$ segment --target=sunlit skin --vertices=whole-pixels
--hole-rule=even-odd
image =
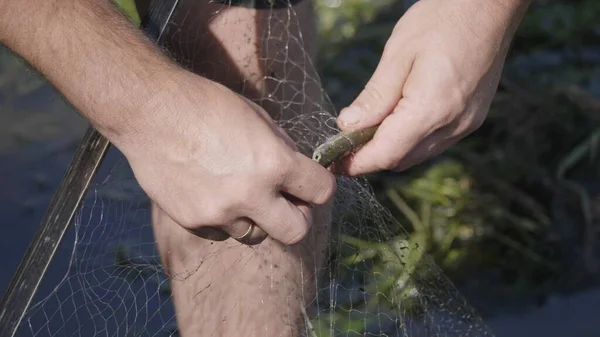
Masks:
[[[339,127],[346,131],[380,125],[372,141],[335,167],[343,173],[354,176],[385,170],[402,171],[440,153],[479,127],[485,120],[493,97],[497,89],[506,56],[513,36],[529,4],[530,0],[501,0],[487,1],[465,0],[421,0],[411,7],[398,22],[386,44],[379,65],[361,93],[350,106],[342,110],[338,119]]]
[[[273,57],[284,46],[274,44],[262,50],[257,32],[270,17],[286,23],[287,10],[271,12],[212,4],[199,1],[189,2],[180,21],[180,33],[189,37],[170,36],[174,53],[194,51],[191,72],[184,70],[163,54],[107,2],[86,0],[46,0],[24,1],[0,0],[0,41],[30,62],[105,136],[125,155],[139,182],[152,201],[154,230],[162,259],[170,278],[181,336],[297,336],[304,323],[300,308],[311,303],[315,295],[315,274],[323,263],[330,221],[329,203],[336,189],[334,174],[297,152],[292,141],[271,121],[278,104],[260,101],[263,94],[276,90],[263,80],[266,71],[282,73],[284,69],[263,69],[257,59]],[[402,170],[438,153],[481,125],[496,89],[510,40],[529,2],[522,0],[421,0],[401,18],[388,41],[376,72],[351,107],[343,110],[337,123],[347,131],[381,124],[372,141],[340,165],[344,174],[357,175],[391,169]],[[313,13],[309,0],[294,6],[299,26],[278,27],[305,41],[303,48],[314,59],[315,49]],[[288,77],[290,83],[304,81],[303,56],[298,50],[289,52],[289,61],[299,65]],[[257,224],[246,245],[227,238],[244,234],[250,224]],[[286,109],[287,117],[312,109],[309,103]],[[314,83],[302,88],[308,97],[317,97],[321,89]],[[279,101],[289,100],[290,91],[277,87],[275,94]],[[243,91],[238,84],[247,80]],[[211,41],[207,46],[197,41]]]
[[[315,275],[322,267],[327,247],[330,216],[328,205],[312,208],[310,214],[312,225],[310,233],[297,244],[288,247],[270,238],[257,245],[249,247],[230,239],[217,242],[205,240],[184,230],[154,203],[153,211],[154,229],[162,259],[172,276],[171,288],[176,308],[179,329],[183,336],[296,336],[305,324],[300,312],[301,306],[308,306],[315,295]],[[198,2],[189,2],[180,10],[179,29],[185,33],[175,33],[169,37],[172,52],[198,73],[206,76],[262,104],[272,117],[286,119],[318,109],[320,86],[316,81],[305,81],[305,75],[316,76],[307,63],[305,52],[314,59],[316,46],[311,38],[315,33],[310,2],[304,1],[293,8],[299,19],[286,27],[281,26],[288,21],[288,10],[260,11],[239,7],[226,7],[216,4]],[[306,45],[280,43],[277,38],[260,39],[258,32],[270,22],[274,31],[287,31],[294,36],[303,35]],[[293,83],[302,83],[302,89],[313,98],[302,105],[295,105],[282,109],[278,102],[289,102],[298,88],[293,89]],[[258,59],[274,59],[288,47],[287,61],[298,66],[284,68],[287,64],[275,62],[266,70]],[[264,77],[272,74],[287,74],[283,83],[265,82]],[[245,177],[229,176],[237,181],[232,187],[239,186]],[[204,44],[197,44],[197,33],[202,31]],[[266,146],[271,143],[256,133],[257,138]],[[261,195],[250,190],[251,195],[241,197],[254,198]],[[274,91],[274,97],[265,101],[260,100]],[[211,63],[205,60],[220,60]]]

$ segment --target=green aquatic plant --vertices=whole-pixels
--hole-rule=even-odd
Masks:
[[[141,20],[134,0],[112,0],[120,9],[131,21],[131,22],[137,26],[139,26],[141,22]]]

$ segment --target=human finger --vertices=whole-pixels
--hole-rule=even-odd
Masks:
[[[252,220],[272,238],[279,241],[284,244],[291,245],[297,243],[303,239],[309,231],[313,221],[312,213],[308,205],[291,201],[281,194],[274,198],[270,204],[263,207],[252,216]]]
[[[428,136],[398,162],[396,166],[391,170],[398,172],[406,170],[413,166],[420,164],[442,153],[460,140],[460,137],[456,136],[451,136],[447,128],[441,128]]]
[[[301,153],[297,152],[294,155],[296,160],[291,168],[286,175],[280,187],[282,191],[287,193],[307,203],[321,205],[327,203],[334,195],[336,188],[336,182],[335,177],[331,172],[314,161]]]
[[[402,97],[402,91],[412,66],[413,56],[408,53],[398,52],[394,46],[398,43],[394,42],[388,42],[377,67],[372,76],[356,99],[347,107],[341,110],[337,120],[339,127],[343,130],[352,130],[369,127],[380,124],[394,109],[398,102]]]
[[[255,245],[260,243],[265,240],[269,235],[255,223],[255,222],[248,218],[238,218],[231,225],[224,226],[224,230],[234,239],[239,242],[248,245]]]
[[[255,245],[260,243],[268,237],[267,233],[259,227],[251,220],[247,218],[239,218],[228,224],[217,227],[209,226],[205,226],[188,230],[194,234],[205,239],[215,241],[223,241],[231,238],[236,240],[241,243],[249,245]]]
[[[398,108],[392,115],[388,116],[380,126],[374,136],[373,139],[355,153],[345,158],[339,163],[338,168],[345,174],[352,176],[356,176],[375,172],[383,170],[391,170],[395,168],[405,155],[409,153],[419,142],[433,132],[431,124],[427,120],[413,118],[412,113],[419,114],[419,112],[414,110],[409,113],[406,109]]]
[[[354,154],[344,159],[342,165],[343,170],[350,175],[358,175],[370,173],[382,170],[393,170],[399,165],[400,161],[428,136],[454,122],[456,118],[464,109],[464,101],[462,97],[460,88],[456,90],[456,75],[452,69],[451,64],[447,64],[434,58],[427,58],[423,57],[414,63],[403,89],[403,96],[398,103],[392,114],[386,117],[379,127],[372,140]],[[436,73],[431,69],[431,64],[438,64],[443,71]]]

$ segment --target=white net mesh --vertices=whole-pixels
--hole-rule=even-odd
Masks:
[[[178,327],[196,324],[202,326],[237,325],[228,329],[238,336],[245,336],[243,321],[235,321],[235,315],[253,317],[247,311],[262,307],[276,307],[272,321],[295,322],[300,317],[303,321],[289,331],[273,331],[265,321],[264,336],[290,335],[294,329],[307,336],[491,336],[490,332],[448,279],[423,251],[424,237],[417,232],[410,233],[379,203],[364,179],[339,178],[331,225],[312,232],[309,240],[298,248],[282,251],[267,244],[242,248],[239,243],[224,242],[187,251],[185,272],[169,272],[161,265],[152,223],[149,200],[138,186],[122,156],[114,148],[107,158],[78,215],[72,229],[75,233],[72,258],[62,282],[46,286],[28,312],[17,336],[164,336],[180,334]],[[167,47],[172,56],[189,69],[221,83],[261,104],[307,155],[319,144],[337,132],[334,108],[322,87],[314,64],[316,46],[309,1],[279,9],[253,10],[205,1],[183,1],[168,30]],[[176,320],[171,289],[178,283],[195,279],[201,289],[196,289],[197,299]],[[220,296],[223,283],[245,287],[239,298]],[[204,335],[232,335],[216,328]],[[257,303],[247,301],[255,296]]]

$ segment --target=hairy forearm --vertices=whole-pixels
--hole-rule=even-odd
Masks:
[[[116,9],[111,2],[104,0],[46,0],[26,1],[0,0],[0,41],[21,56],[46,77],[95,127],[112,141],[118,140],[123,134],[132,132],[145,116],[143,107],[160,89],[160,80],[177,67]]]

